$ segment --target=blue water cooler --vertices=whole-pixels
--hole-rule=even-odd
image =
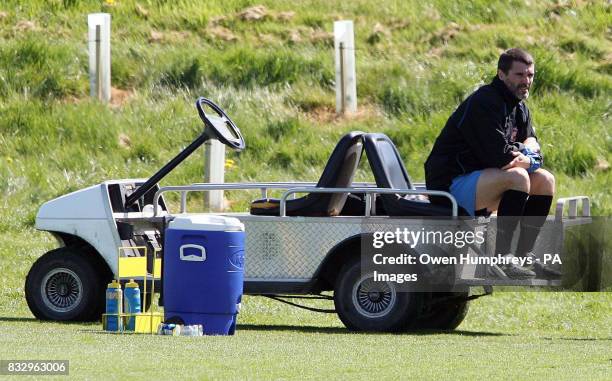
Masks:
[[[163,275],[164,315],[166,321],[179,322],[186,325],[203,324],[204,334],[211,335],[232,335],[235,330],[243,289],[244,247],[245,236],[243,223],[234,218],[212,215],[192,215],[187,214],[178,216],[168,224],[165,235]]]

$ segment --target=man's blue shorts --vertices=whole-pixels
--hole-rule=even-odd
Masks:
[[[475,209],[476,193],[478,180],[482,172],[481,169],[467,174],[456,177],[453,179],[450,187],[450,192],[455,198],[459,206],[466,210],[471,216],[475,216]]]

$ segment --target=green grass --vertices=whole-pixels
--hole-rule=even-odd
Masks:
[[[467,321],[455,332],[430,332],[414,334],[358,334],[348,332],[334,315],[325,315],[297,310],[260,297],[245,297],[239,319],[238,329],[234,337],[206,337],[196,338],[104,333],[99,324],[65,324],[34,321],[22,305],[0,308],[0,318],[3,328],[0,357],[4,359],[70,359],[70,375],[79,378],[121,379],[127,377],[151,377],[158,379],[181,377],[193,379],[343,379],[364,378],[376,374],[377,379],[468,379],[481,378],[569,380],[573,379],[606,380],[611,376],[611,294],[541,293],[501,293],[473,302]]]
[[[318,0],[288,2],[277,0],[140,1],[6,0],[0,9],[0,92],[0,258],[0,335],[2,342],[0,358],[70,358],[73,374],[79,378],[174,377],[178,371],[190,378],[323,378],[332,374],[334,378],[486,378],[610,379],[611,294],[500,293],[476,302],[458,334],[396,335],[352,334],[345,331],[335,316],[323,316],[291,309],[258,298],[246,298],[236,338],[176,338],[101,334],[99,326],[33,322],[22,295],[25,275],[35,259],[56,245],[49,235],[33,230],[36,211],[44,201],[111,178],[148,177],[203,130],[192,103],[202,94],[218,102],[241,128],[248,146],[244,152],[226,154],[237,163],[226,171],[226,181],[316,181],[333,147],[343,133],[353,130],[386,133],[394,140],[413,179],[423,180],[423,163],[440,129],[457,104],[476,88],[491,79],[500,51],[518,45],[534,53],[537,77],[529,104],[544,151],[546,167],[557,175],[557,196],[589,195],[594,215],[609,215],[612,210],[611,132],[612,46],[609,29],[612,7],[604,1],[368,1],[334,2]],[[109,106],[90,100],[86,43],[86,13],[104,11],[112,14],[112,86],[127,92],[127,100]],[[352,19],[355,23],[359,115],[336,118],[331,33],[333,20]],[[202,181],[202,157],[196,153],[162,181],[164,186]],[[268,12],[262,20],[246,21],[238,15],[249,6],[263,4]],[[255,194],[228,192],[234,210],[245,210]],[[366,163],[358,171],[357,180],[372,180]]]
[[[468,379],[481,378],[570,380],[574,379],[607,380],[612,372],[610,341],[612,337],[612,293],[581,293],[497,292],[472,303],[467,318],[457,331],[395,334],[368,334],[348,332],[335,315],[307,312],[260,297],[244,297],[237,333],[232,337],[168,337],[128,334],[120,335],[103,332],[99,323],[92,324],[41,322],[32,317],[23,298],[24,275],[39,253],[55,246],[49,235],[28,229],[21,233],[0,237],[2,272],[0,291],[1,359],[69,359],[71,376],[82,379],[141,377],[164,379],[177,377],[195,379],[330,379],[366,378],[375,373],[379,379],[415,378],[420,379]],[[319,301],[311,306],[331,308],[331,302]]]
[[[316,180],[338,136],[350,130],[382,131],[394,138],[413,178],[422,179],[424,158],[449,114],[470,91],[491,78],[499,51],[518,44],[532,51],[536,59],[537,76],[530,104],[545,149],[546,165],[564,182],[559,182],[560,196],[585,192],[595,200],[594,213],[606,216],[611,210],[606,184],[610,184],[610,94],[612,83],[609,68],[612,45],[605,35],[611,6],[596,2],[559,4],[539,1],[526,6],[521,2],[384,2],[378,5],[363,0],[340,6],[322,1],[296,2],[263,1],[268,13],[263,20],[245,21],[238,15],[254,1],[207,1],[205,8],[193,2],[78,1],[6,2],[2,8],[6,15],[0,22],[0,92],[2,98],[0,128],[0,190],[9,194],[4,211],[23,205],[32,216],[41,201],[110,177],[147,176],[196,136],[200,128],[191,102],[200,94],[217,100],[241,127],[249,148],[241,154],[228,153],[238,164],[227,176],[229,181],[256,180]],[[111,12],[113,25],[113,85],[132,94],[120,107],[109,108],[88,100],[87,58],[83,36],[86,12]],[[360,118],[334,119],[333,62],[329,37],[313,38],[330,32],[333,20],[343,18],[355,19]],[[167,179],[168,183],[189,183],[201,179],[200,160],[189,160]],[[213,33],[216,27],[227,28],[237,39],[227,42]],[[247,196],[235,196],[237,209],[247,204]],[[132,144],[126,147],[119,144],[119,136],[127,136]],[[296,13],[287,20],[278,15],[288,10]],[[371,177],[365,168],[357,176],[362,179]],[[152,41],[151,32],[160,32],[162,37]],[[12,190],[24,187],[29,197]],[[377,22],[384,32],[374,32]]]
[[[42,251],[55,245],[47,234],[29,231],[12,237],[0,236],[2,269],[0,304],[0,335],[3,344],[0,348],[0,359],[66,359],[70,361],[70,376],[81,379],[122,379],[129,377],[167,379],[177,377],[195,379],[341,379],[366,378],[375,373],[379,379],[415,378],[420,379],[468,379],[481,378],[570,380],[574,379],[609,380],[612,370],[610,344],[612,337],[612,293],[522,293],[500,292],[473,302],[467,318],[457,331],[396,334],[360,334],[348,332],[335,315],[306,312],[260,297],[245,297],[236,335],[232,337],[203,337],[199,338],[109,334],[102,331],[100,324],[68,324],[35,321],[30,313],[23,297],[23,279],[31,261]],[[318,302],[316,307],[331,308],[330,302]]]

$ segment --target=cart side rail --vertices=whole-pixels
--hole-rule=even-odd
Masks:
[[[362,193],[366,195],[366,206],[364,216],[369,216],[377,194],[433,195],[445,197],[449,199],[452,205],[452,217],[458,217],[458,206],[456,200],[450,193],[441,191],[427,190],[423,188],[413,189],[402,189],[380,188],[371,183],[354,183],[356,187],[338,188],[317,188],[316,183],[300,182],[271,182],[267,183],[228,183],[206,184],[195,184],[183,186],[171,186],[161,187],[154,196],[153,205],[154,216],[157,215],[159,199],[164,192],[181,192],[180,213],[186,213],[186,201],[188,192],[202,192],[214,190],[260,190],[263,198],[267,197],[267,193],[268,189],[284,189],[286,190],[281,197],[280,202],[280,217],[286,217],[286,205],[288,197],[300,193]]]
[[[566,204],[568,207],[568,213],[567,218],[574,219],[578,217],[589,217],[591,216],[590,205],[590,201],[588,196],[573,196],[571,197],[559,198],[557,201],[555,213],[555,220],[559,222],[563,219],[564,215],[563,215]],[[578,216],[578,210],[577,210],[579,200],[581,203],[581,214],[582,215]]]

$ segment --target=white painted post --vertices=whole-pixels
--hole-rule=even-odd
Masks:
[[[212,139],[205,142],[204,165],[204,182],[209,183],[224,183],[225,150],[225,145],[216,139]],[[214,191],[204,192],[204,205],[205,209],[215,212],[221,212],[224,208],[224,192],[221,190],[212,190]]]
[[[355,49],[354,40],[353,21],[348,20],[334,22],[334,35],[336,83],[336,113],[355,113],[357,109],[356,74],[355,67]]]
[[[98,99],[104,102],[109,102],[111,97],[111,78],[110,71],[111,67],[110,52],[110,27],[111,19],[110,14],[103,13],[88,14],[88,36],[89,66],[90,88],[90,96]]]

